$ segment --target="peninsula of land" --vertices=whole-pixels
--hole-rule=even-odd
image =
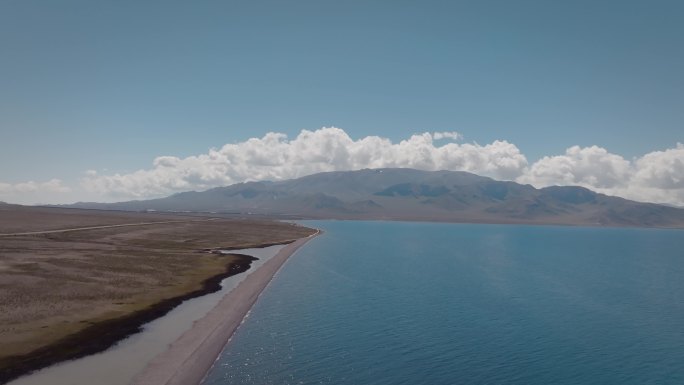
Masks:
[[[211,252],[218,249],[239,249],[291,243],[313,234],[315,230],[287,223],[199,216],[45,208],[2,205],[0,209],[0,343],[0,383],[58,362],[99,352],[138,330],[141,325],[164,314],[184,300],[217,290],[222,278],[248,270],[253,258],[243,255]]]
[[[294,252],[317,234],[317,233],[288,244],[262,266],[251,274],[235,288],[222,298],[216,307],[199,320],[164,352],[149,363],[145,370],[134,378],[132,385],[199,385],[202,380],[222,350],[260,295],[281,267]]]

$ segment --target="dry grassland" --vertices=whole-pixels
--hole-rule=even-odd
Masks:
[[[288,241],[310,235],[314,230],[278,222],[205,218],[127,213],[89,212],[83,210],[4,208],[0,212],[0,233],[160,221],[175,222],[19,236],[0,236],[0,355],[0,373],[16,363],[19,356],[30,357],[32,352],[57,344],[66,337],[99,323],[110,322],[152,307],[161,302],[202,290],[207,279],[225,273],[240,257],[208,253],[202,250],[220,248],[243,248]]]

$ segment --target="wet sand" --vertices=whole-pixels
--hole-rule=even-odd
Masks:
[[[200,384],[202,380],[228,341],[265,288],[286,260],[301,246],[318,234],[317,233],[306,238],[300,239],[282,248],[278,253],[242,282],[219,302],[217,306],[199,320],[164,352],[151,361],[143,372],[134,378],[132,385],[185,385]]]

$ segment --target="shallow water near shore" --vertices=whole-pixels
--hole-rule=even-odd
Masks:
[[[281,269],[231,340],[203,384],[452,384],[456,383],[537,384],[679,384],[684,382],[684,231],[680,230],[372,222],[308,221],[303,224],[324,230]]]
[[[164,350],[192,326],[193,322],[201,318],[217,304],[223,296],[229,292],[248,276],[281,250],[285,245],[276,245],[271,247],[234,250],[226,252],[251,255],[259,259],[252,262],[250,269],[246,272],[225,278],[221,283],[222,289],[216,292],[185,301],[164,316],[144,325],[142,332],[128,337],[106,351],[79,359],[58,364],[12,381],[8,385],[93,385],[128,385],[135,375],[145,368],[148,362]]]

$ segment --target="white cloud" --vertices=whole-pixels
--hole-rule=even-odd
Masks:
[[[684,189],[684,144],[678,142],[676,148],[668,149],[664,151],[657,151],[647,154],[636,160],[635,165],[636,171],[633,179],[638,184],[655,188],[667,190],[679,190]]]
[[[23,193],[32,193],[42,191],[57,193],[65,193],[71,191],[69,187],[64,186],[61,180],[57,179],[52,179],[46,182],[37,182],[31,181],[12,184],[0,182],[0,194]]]
[[[159,197],[182,191],[206,189],[245,181],[289,179],[324,171],[353,170],[366,168],[401,167],[429,170],[451,170],[466,171],[503,180],[512,180],[540,187],[552,185],[580,185],[602,193],[636,200],[684,206],[684,145],[679,143],[673,148],[652,152],[631,160],[597,146],[584,147],[574,146],[568,148],[564,154],[544,157],[530,165],[516,145],[501,139],[482,146],[476,143],[458,143],[462,136],[455,132],[440,132],[416,134],[397,142],[378,136],[369,136],[354,140],[342,129],[331,127],[312,131],[302,130],[293,140],[281,133],[269,133],[260,138],[253,138],[189,157],[161,156],[154,159],[150,168],[122,174],[90,170],[85,172],[79,189],[72,191],[57,178],[46,182],[0,183],[0,200],[21,203],[47,202],[52,203],[80,200],[109,201]]]
[[[580,185],[610,195],[615,195],[635,200],[684,206],[684,144],[678,143],[676,147],[662,151],[655,151],[630,161],[603,148],[595,146],[582,148],[574,146],[566,150],[564,155],[545,157],[531,165],[516,180],[521,183],[529,183],[537,187],[553,185]]]
[[[600,147],[594,146],[582,148],[574,146],[567,149],[564,155],[545,157],[534,163],[523,175],[519,177],[518,181],[539,186],[546,186],[555,184],[564,185],[580,185],[601,188],[610,188],[615,187],[627,181],[630,174],[630,162],[618,155],[612,154]]]
[[[90,191],[119,198],[142,198],[160,196],[179,191],[200,190],[244,181],[289,179],[324,171],[353,170],[365,168],[402,167],[430,170],[446,169],[467,171],[500,179],[515,179],[527,165],[527,160],[515,145],[504,141],[496,141],[488,145],[448,143],[438,145],[433,141],[444,139],[456,140],[461,136],[455,132],[422,133],[396,143],[386,138],[371,135],[354,141],[342,129],[330,127],[313,131],[302,130],[296,138],[289,140],[286,135],[279,133],[269,133],[261,138],[253,138],[234,144],[227,144],[219,149],[212,149],[208,153],[184,158],[164,156],[155,159],[151,168],[126,174],[100,175],[89,171],[82,181],[83,186]]]
[[[457,132],[453,131],[451,132],[434,132],[432,135],[435,140],[449,139],[454,140],[458,140],[462,138],[461,134]]]
[[[31,204],[38,202],[54,202],[55,194],[63,195],[72,191],[70,188],[64,185],[62,181],[58,179],[52,179],[45,182],[38,182],[32,181],[16,183],[13,184],[0,182],[0,200],[15,203]]]

